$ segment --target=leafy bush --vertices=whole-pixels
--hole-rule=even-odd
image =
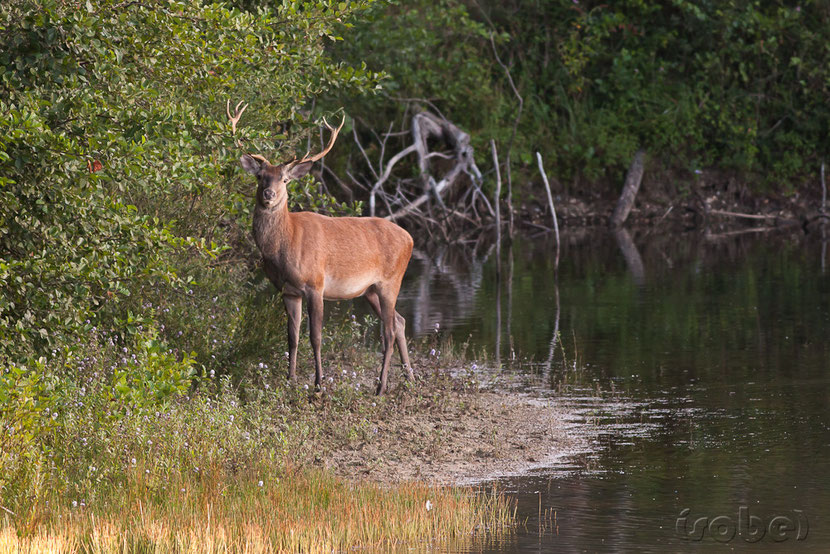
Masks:
[[[238,137],[250,150],[270,152],[278,142],[290,145],[289,136],[274,129],[279,121],[307,122],[300,111],[307,99],[331,88],[373,88],[373,74],[330,61],[323,50],[334,26],[367,3],[321,2],[301,8],[290,3],[246,13],[219,4],[179,2],[127,3],[104,0],[75,4],[53,0],[12,0],[0,9],[0,185],[0,359],[38,358],[56,347],[82,339],[86,320],[102,326],[124,311],[123,300],[145,287],[187,286],[188,261],[214,258],[221,253],[225,236],[215,231],[220,224],[235,226],[251,204],[241,192],[235,162],[239,153],[225,116],[225,102],[230,96],[252,102]]]
[[[530,111],[547,117],[525,119],[524,133],[543,151],[552,145],[563,176],[595,180],[626,165],[637,148],[646,147],[663,166],[684,170],[710,166],[743,172],[747,181],[759,184],[803,175],[828,146],[819,129],[826,127],[830,114],[824,101],[830,76],[825,60],[830,12],[823,5],[810,2],[795,7],[747,0],[732,3],[675,1],[655,4],[628,0],[611,4],[587,2],[545,2],[522,10],[516,18],[508,20],[513,5],[486,3],[498,26],[511,27],[516,63],[514,70],[531,100]]]
[[[489,38],[491,34],[525,101],[512,160],[534,169],[533,153],[538,150],[564,183],[580,183],[578,190],[599,189],[607,182],[618,183],[635,150],[646,147],[652,160],[681,175],[706,166],[740,172],[748,184],[758,187],[791,182],[815,171],[829,145],[825,131],[830,121],[830,110],[826,104],[830,75],[826,61],[830,32],[830,8],[816,1],[790,5],[742,0],[730,3],[677,0],[655,3],[631,0],[609,3],[580,0],[508,1],[445,0],[438,3],[410,0],[375,6],[366,21],[356,25],[356,36],[335,50],[347,60],[364,60],[373,69],[386,71],[385,94],[351,105],[375,131],[385,130],[390,121],[405,121],[408,107],[401,98],[422,98],[472,134],[480,149],[492,137],[503,145],[509,140],[517,105],[502,68],[496,63]]]

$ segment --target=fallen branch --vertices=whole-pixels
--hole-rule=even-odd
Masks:
[[[768,227],[756,227],[714,234],[708,232],[705,236],[706,240],[717,240],[750,233],[763,233],[775,231],[780,231],[781,227]]]
[[[751,214],[721,210],[709,210],[707,214],[713,215],[758,220],[784,220],[788,219],[775,215],[769,215]]]
[[[457,165],[447,176],[440,181],[429,188],[426,192],[406,206],[394,213],[386,216],[386,219],[393,221],[409,214],[416,210],[420,206],[426,202],[433,195],[439,197],[448,186],[455,182],[456,178],[461,171]]]

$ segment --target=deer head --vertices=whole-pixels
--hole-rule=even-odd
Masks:
[[[323,119],[324,124],[332,133],[327,146],[318,154],[311,156],[307,153],[303,158],[293,160],[277,165],[272,165],[264,156],[245,154],[240,159],[241,165],[247,172],[257,177],[258,185],[256,197],[258,206],[267,209],[282,209],[287,200],[287,191],[286,186],[289,181],[301,178],[309,172],[313,163],[323,158],[332,148],[345,122],[345,116],[337,128],[333,128]],[[235,121],[231,118],[231,122],[235,125]]]

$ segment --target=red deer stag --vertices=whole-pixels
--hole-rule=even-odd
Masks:
[[[410,380],[414,378],[407,350],[404,319],[395,309],[401,283],[413,249],[413,241],[408,232],[390,221],[373,217],[329,217],[309,212],[288,212],[287,182],[306,176],[314,162],[322,158],[332,149],[343,122],[335,130],[326,124],[332,134],[327,147],[318,154],[272,166],[263,156],[244,154],[240,160],[242,167],[258,179],[253,227],[255,241],[264,259],[264,269],[269,280],[281,291],[288,318],[289,380],[295,380],[297,350],[302,314],[302,299],[307,300],[311,343],[315,364],[315,386],[322,386],[321,339],[323,319],[323,301],[349,299],[365,296],[383,324],[383,359],[377,394],[385,393],[394,344],[397,343],[402,363]],[[241,113],[237,108],[236,117],[229,115],[234,129]]]

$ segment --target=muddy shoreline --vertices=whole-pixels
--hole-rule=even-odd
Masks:
[[[752,192],[735,177],[715,172],[704,172],[695,181],[681,186],[672,181],[668,184],[654,182],[644,183],[625,225],[629,227],[643,229],[657,229],[661,232],[681,232],[698,229],[709,229],[716,231],[725,229],[760,228],[767,230],[801,227],[807,232],[818,223],[829,220],[821,212],[821,189],[819,185],[795,187],[790,193],[771,191],[763,193]],[[555,202],[560,228],[607,227],[617,201],[613,193],[606,190],[606,194],[556,194]],[[525,226],[528,232],[543,231],[552,225],[546,201],[540,197],[531,197],[519,206],[518,224]]]
[[[420,378],[414,386],[400,386],[381,402],[377,412],[368,417],[355,413],[333,423],[335,427],[348,428],[365,427],[365,433],[347,440],[333,432],[314,462],[341,477],[351,480],[368,480],[389,484],[407,481],[419,481],[448,485],[474,484],[502,477],[521,475],[589,450],[591,446],[592,426],[586,423],[575,424],[573,411],[555,397],[547,398],[490,383],[486,388],[480,388],[467,380],[451,377],[443,369],[440,378],[433,375]]]

